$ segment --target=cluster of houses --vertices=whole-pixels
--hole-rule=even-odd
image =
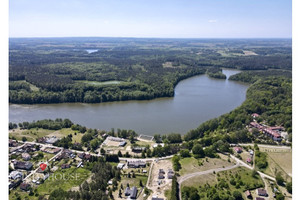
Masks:
[[[257,195],[259,196],[254,199],[257,200],[264,200],[266,199],[262,197],[268,197],[267,191],[266,190],[262,188],[258,188],[257,190],[256,188],[256,191]],[[246,192],[245,190],[245,195],[247,198],[248,199],[253,199],[251,192],[248,190]]]
[[[158,178],[158,179],[162,180],[160,179],[165,179],[165,171],[163,169],[159,169]],[[173,170],[169,169],[168,170],[167,177],[168,179],[172,179],[173,178],[175,174]]]
[[[74,159],[76,156],[74,152],[70,150],[56,147],[52,147],[48,146],[41,148],[41,145],[34,144],[30,143],[26,143],[22,145],[17,142],[18,141],[13,140],[9,140],[10,152],[10,163],[11,169],[9,176],[9,190],[20,186],[20,189],[26,191],[30,190],[31,184],[27,181],[22,180],[34,169],[33,163],[29,161],[35,157],[39,155],[37,151],[41,151],[47,153],[54,154],[61,153],[56,156],[55,161],[59,161],[63,159],[67,159],[69,158]],[[44,175],[35,180],[33,179],[31,182],[37,185],[41,183],[41,179],[45,180],[49,177],[49,173],[45,174],[41,168],[38,168],[35,173],[42,173]],[[89,160],[92,156],[89,154],[82,153],[77,156],[81,159],[77,167],[83,167],[83,160]],[[55,137],[47,138],[39,138],[48,143],[52,143],[56,139]],[[67,163],[60,164],[61,169],[66,169],[71,167],[71,165]],[[53,169],[58,169],[58,166],[54,166]]]
[[[249,149],[249,155],[247,159],[246,158],[246,162],[249,164],[252,164],[253,160],[254,151],[251,149]],[[239,154],[243,152],[243,148],[239,146],[236,146],[233,148],[236,153]]]
[[[255,119],[255,118],[259,117],[259,114],[255,113],[253,115],[252,113],[253,120],[254,121],[250,122],[250,127],[256,128],[257,129],[262,133],[271,138],[272,140],[277,141],[281,141],[282,139],[287,137],[287,133],[286,132],[282,132],[284,131],[284,127],[280,126],[269,126],[262,124],[258,123]]]
[[[64,149],[60,155],[56,157],[56,159],[54,160],[58,161],[64,159],[71,158],[75,158],[76,156],[72,151],[68,149]]]

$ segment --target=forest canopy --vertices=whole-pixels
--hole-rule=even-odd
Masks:
[[[291,40],[285,39],[264,40],[260,39],[233,39],[229,40],[217,39],[149,39],[127,38],[24,38],[11,38],[9,42],[10,46],[9,53],[9,103],[26,104],[74,102],[96,103],[112,101],[145,100],[160,97],[174,97],[174,88],[178,82],[189,77],[206,73],[211,77],[225,79],[221,71],[221,67],[234,68],[245,70],[257,70],[278,69],[291,70]],[[93,53],[88,53],[90,49],[94,49]]]

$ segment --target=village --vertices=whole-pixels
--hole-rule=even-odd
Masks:
[[[165,143],[155,143],[153,136],[140,135],[135,138],[136,142],[132,143],[127,139],[109,135],[105,133],[101,135],[103,141],[95,151],[85,149],[79,150],[71,149],[60,147],[53,145],[62,138],[51,135],[38,138],[34,141],[22,141],[9,139],[9,187],[10,191],[21,191],[30,193],[46,182],[54,181],[53,176],[57,176],[58,172],[64,173],[68,170],[77,169],[85,169],[85,166],[94,161],[94,157],[102,157],[105,155],[116,155],[117,159],[113,157],[112,165],[121,171],[121,181],[116,183],[113,179],[108,181],[108,189],[114,191],[112,194],[114,199],[119,199],[160,200],[167,199],[172,186],[172,181],[174,176],[178,177],[180,188],[193,178],[192,174],[210,174],[219,167],[224,167],[221,171],[242,166],[248,170],[257,170],[256,161],[255,157],[258,152],[252,144],[229,144],[233,154],[218,154],[221,156],[219,165],[209,167],[209,171],[207,172],[196,166],[195,170],[187,174],[175,171],[172,159],[173,155],[162,157],[146,157],[145,153],[147,149],[153,150],[159,147],[163,147]],[[255,113],[252,116],[253,120],[246,128],[251,132],[263,140],[270,140],[278,144],[285,139],[285,144],[289,144],[287,134],[282,126],[268,126],[263,123],[256,120],[260,116]],[[259,186],[258,188],[244,191],[243,196],[249,199],[264,200],[270,199],[275,199],[277,191],[285,189],[276,187],[275,173],[271,176],[259,171],[259,174],[264,183],[264,187]],[[283,150],[283,152],[292,152],[289,146],[266,146],[260,145],[260,149],[266,152],[271,151]],[[88,180],[90,176],[89,172],[85,171],[88,174],[81,180]],[[183,158],[180,162],[183,169],[186,165]],[[277,170],[278,164],[272,170]],[[221,158],[226,155],[228,158]],[[231,161],[230,165],[226,160]],[[79,186],[70,188],[75,189]],[[286,174],[291,177],[287,172]]]

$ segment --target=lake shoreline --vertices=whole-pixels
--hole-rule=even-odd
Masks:
[[[230,69],[223,69],[227,76],[227,80],[211,78],[206,74],[197,75],[180,81],[175,88],[173,97],[162,97],[149,100],[139,100],[119,101],[90,104],[91,103],[79,103],[37,104],[9,104],[9,118],[11,122],[17,123],[25,121],[29,121],[45,119],[68,118],[75,123],[92,128],[97,128],[103,130],[109,130],[112,128],[130,129],[134,130],[140,134],[151,135],[158,133],[162,134],[174,132],[183,134],[192,129],[197,127],[202,123],[210,119],[218,117],[233,110],[239,106],[244,102],[247,89],[249,85],[228,80],[229,76],[240,72],[240,70]]]

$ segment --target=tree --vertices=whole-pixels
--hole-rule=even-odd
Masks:
[[[242,194],[238,191],[237,190],[233,192],[233,196],[235,199],[236,200],[243,200]]]
[[[190,157],[190,153],[188,149],[184,149],[180,150],[180,156],[184,158],[186,157]]]
[[[283,194],[281,193],[277,194],[276,195],[276,200],[284,200],[285,198]]]
[[[283,186],[284,186],[284,180],[280,172],[278,173],[277,173],[275,178],[278,185]]]
[[[118,152],[118,156],[121,157],[123,156],[120,150]]]
[[[286,188],[289,193],[292,194],[292,182],[293,181],[289,182],[286,184]]]
[[[172,159],[173,165],[173,167],[175,171],[179,171],[181,168],[181,166],[179,162],[180,158],[178,157],[180,156],[174,155]]]
[[[205,154],[203,149],[201,145],[199,144],[197,144],[193,146],[192,151],[194,155],[195,158],[201,158],[205,157]]]
[[[28,141],[27,140],[27,139],[24,135],[22,138],[23,143],[24,142]]]
[[[143,184],[141,179],[139,182],[140,187],[143,187]]]

